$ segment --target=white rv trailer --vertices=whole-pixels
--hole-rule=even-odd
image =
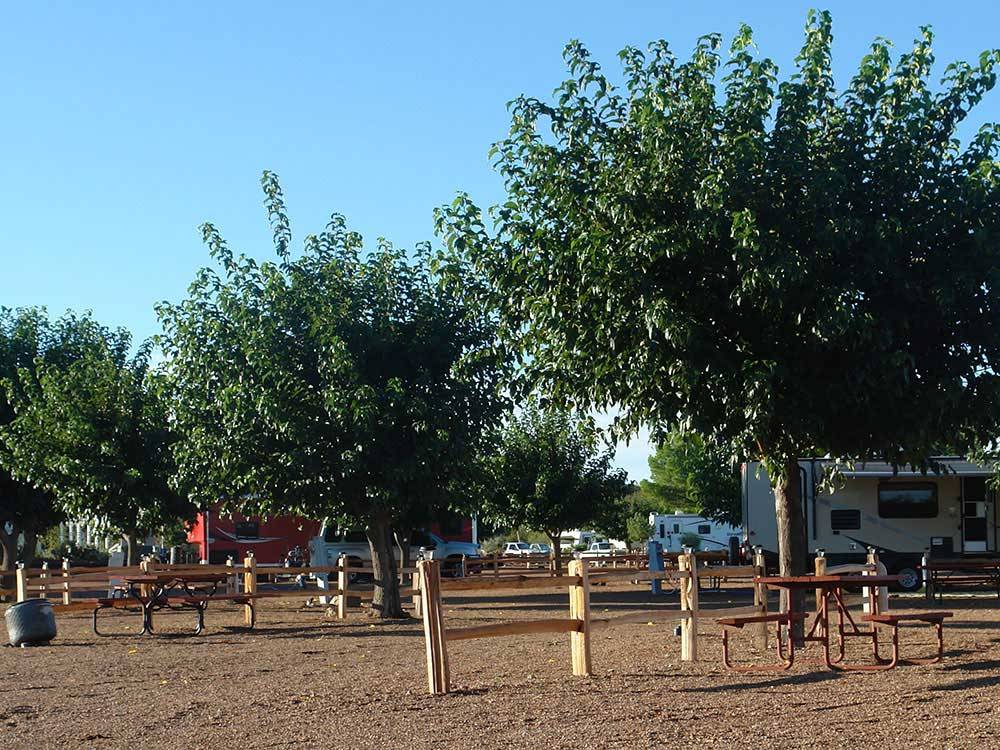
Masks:
[[[800,485],[808,551],[823,549],[830,564],[864,562],[867,547],[876,547],[889,572],[902,575],[901,588],[913,591],[921,586],[919,564],[926,549],[934,556],[946,557],[966,555],[991,556],[999,551],[995,492],[988,488],[987,480],[995,470],[954,457],[937,457],[941,472],[922,474],[902,466],[896,473],[891,465],[880,462],[856,463],[853,470],[844,469],[833,493],[822,491],[818,484],[833,464],[829,459],[799,459]],[[742,466],[743,536],[748,547],[761,546],[768,555],[777,555],[777,532],[773,494],[765,470],[754,462]]]
[[[696,514],[676,511],[672,514],[650,514],[649,520],[652,527],[651,540],[659,542],[665,552],[682,552],[684,535],[695,535],[700,542],[699,549],[707,551],[726,551],[732,554],[738,551],[741,537],[740,529],[733,526],[708,519]]]

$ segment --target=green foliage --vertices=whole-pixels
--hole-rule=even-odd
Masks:
[[[686,532],[682,534],[680,539],[682,547],[689,547],[694,550],[699,550],[702,543],[701,537],[697,534],[693,532]]]
[[[31,308],[15,310],[0,307],[0,430],[14,419],[13,396],[20,393],[18,385],[18,372],[34,373],[38,363],[55,363],[73,355],[63,337],[64,329],[58,325],[54,330],[43,309]],[[0,434],[0,536],[4,544],[4,562],[9,568],[15,540],[21,532],[37,534],[62,519],[62,511],[55,503],[52,493],[39,489],[31,482],[18,479],[11,473],[11,459]],[[10,534],[4,528],[8,523],[14,529]]]
[[[206,504],[221,500],[230,511],[266,515],[292,513],[313,518],[333,517],[367,529],[375,557],[386,579],[375,595],[378,606],[385,591],[391,613],[401,612],[391,562],[391,524],[410,529],[461,499],[458,490],[485,430],[497,424],[508,405],[498,392],[508,367],[493,347],[495,322],[466,300],[468,266],[459,261],[447,263],[447,277],[433,268],[436,260],[427,246],[419,246],[410,256],[381,238],[372,252],[364,253],[361,235],[349,230],[343,217],[335,214],[322,235],[306,237],[301,255],[291,254],[289,226],[276,177],[266,171],[262,180],[278,261],[259,263],[246,256],[235,256],[212,224],[201,229],[219,269],[201,269],[182,303],[160,305],[167,380],[175,404],[174,423],[185,439],[175,447],[180,486],[193,486],[197,499]]]
[[[650,539],[652,532],[652,526],[649,521],[649,515],[641,512],[636,512],[627,518],[626,527],[626,540],[632,546],[641,544],[646,542]]]
[[[4,383],[15,417],[0,429],[3,460],[16,478],[53,495],[62,511],[73,516],[98,520],[123,532],[151,532],[194,512],[191,504],[168,485],[174,469],[170,448],[175,438],[167,426],[167,405],[155,389],[149,363],[150,344],[144,343],[130,356],[131,337],[124,329],[111,330],[95,322],[91,317],[68,314],[50,327],[51,345],[46,356],[38,356],[30,366],[22,366]]]
[[[881,459],[924,467],[935,446],[945,439],[963,451],[996,437],[1000,423],[1000,308],[995,299],[1000,280],[1000,126],[985,124],[963,145],[955,131],[995,83],[1000,50],[985,51],[976,63],[952,63],[934,86],[931,30],[923,28],[913,48],[892,63],[889,44],[878,38],[843,91],[835,89],[831,64],[832,24],[829,14],[811,12],[793,75],[779,83],[776,64],[756,54],[750,29],[742,26],[723,59],[719,34],[702,37],[688,61],[680,62],[664,40],[621,51],[624,87],[614,86],[578,41],[564,51],[570,75],[549,101],[523,96],[513,101],[510,134],[492,150],[508,194],[487,227],[479,210],[465,194],[437,214],[438,228],[456,255],[470,259],[487,279],[483,301],[500,311],[502,337],[520,356],[522,385],[583,409],[622,408],[618,429],[626,433],[650,423],[663,435],[672,425],[696,432],[742,458],[761,458],[779,492],[782,567],[804,567],[804,548],[789,549],[803,534],[794,493],[797,456],[811,454]]]
[[[682,501],[673,507],[736,526],[741,522],[740,479],[729,452],[713,445],[697,434],[675,430],[670,432],[649,459],[651,479],[642,483],[642,491],[655,497],[676,496]]]
[[[591,419],[568,412],[545,409],[530,401],[495,437],[495,448],[484,457],[480,469],[482,515],[492,523],[509,527],[523,526],[544,531],[557,554],[561,531],[601,521],[613,513],[628,491],[625,471],[612,468],[613,450],[601,444],[601,436]]]

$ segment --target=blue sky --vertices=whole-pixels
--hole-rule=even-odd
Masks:
[[[151,306],[160,299],[178,300],[208,255],[195,228],[206,219],[216,222],[234,249],[265,256],[271,245],[257,180],[265,167],[280,174],[297,238],[321,229],[331,211],[340,211],[371,241],[381,234],[404,247],[432,237],[431,211],[462,188],[486,205],[500,198],[500,185],[487,160],[488,145],[503,136],[507,125],[505,103],[519,93],[546,96],[562,79],[561,49],[570,38],[580,38],[609,71],[617,70],[617,50],[665,37],[679,55],[689,51],[698,35],[719,30],[729,38],[742,20],[754,27],[760,49],[787,72],[801,40],[808,2],[572,2],[450,3],[426,1],[422,3],[221,3],[105,4],[43,2],[7,4],[0,30],[0,227],[0,306],[46,305],[54,315],[68,308],[91,309],[103,323],[128,326],[140,339],[159,330]],[[876,34],[907,50],[921,23],[934,25],[938,63],[976,58],[983,49],[1000,46],[1000,5],[994,2],[869,2],[827,2],[833,14],[838,81],[844,83]],[[618,456],[634,478],[646,477],[647,444],[642,436]],[[993,93],[980,108],[975,120],[1000,120],[1000,95]]]

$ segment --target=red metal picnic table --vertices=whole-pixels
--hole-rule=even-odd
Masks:
[[[836,670],[872,670],[893,669],[898,661],[898,639],[894,627],[893,636],[893,655],[891,659],[880,658],[878,651],[878,634],[875,621],[868,619],[868,629],[862,629],[854,619],[844,600],[844,589],[848,587],[868,586],[871,615],[878,616],[878,587],[898,582],[900,576],[812,575],[808,576],[766,576],[753,579],[755,583],[791,591],[815,588],[817,594],[816,611],[813,621],[802,640],[819,643],[823,646],[823,661],[828,668]],[[737,671],[774,671],[790,669],[795,660],[795,639],[792,635],[792,624],[798,620],[808,620],[809,613],[789,609],[778,614],[747,617],[723,618],[718,621],[723,626],[722,653],[726,666]],[[724,628],[741,628],[746,624],[775,622],[778,628],[777,651],[782,663],[777,665],[737,666],[730,663],[728,631]],[[851,636],[870,638],[875,664],[844,664],[844,641]],[[835,659],[830,656],[830,600],[839,615],[837,626],[839,653]],[[781,633],[783,625],[788,631],[788,654],[785,654]],[[795,598],[788,596],[789,608]]]
[[[844,588],[863,586],[867,587],[869,611],[873,615],[878,614],[878,588],[899,582],[899,576],[881,575],[866,576],[854,575],[768,576],[754,579],[756,583],[789,591],[815,589],[818,601],[815,616],[811,625],[802,640],[818,643],[823,646],[823,661],[829,669],[871,671],[895,668],[898,658],[897,649],[893,649],[893,657],[889,659],[880,658],[878,651],[878,630],[874,622],[868,622],[868,629],[860,627],[854,618],[844,599]],[[871,638],[874,664],[851,664],[844,662],[845,640],[851,637]],[[837,631],[839,652],[836,659],[830,657],[830,607],[831,599],[838,616]],[[794,653],[794,638],[789,638],[789,654]],[[781,639],[778,638],[778,649],[781,656]],[[792,602],[794,597],[789,596],[787,601]]]

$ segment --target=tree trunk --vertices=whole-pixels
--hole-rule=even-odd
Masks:
[[[411,564],[411,546],[410,541],[412,537],[412,531],[408,531],[403,534],[399,532],[395,533],[396,544],[400,551],[400,569],[410,568]],[[399,579],[402,580],[402,575]]]
[[[798,460],[792,459],[786,463],[780,476],[772,478],[775,501],[778,543],[779,571],[780,576],[798,576],[807,574],[807,562],[806,539],[800,492],[800,476]],[[781,604],[783,612],[791,606],[797,611],[803,611],[804,589],[781,589]],[[800,640],[803,634],[803,623],[800,619],[793,624],[793,632],[796,640]]]
[[[553,570],[556,575],[561,575],[562,569],[561,547],[560,543],[561,529],[547,534],[551,543],[551,557],[553,565]]]
[[[17,557],[16,539],[18,535],[17,528],[13,529],[12,533],[8,533],[3,527],[5,524],[0,523],[0,547],[2,547],[2,566],[0,566],[0,570],[7,571],[13,570]]]
[[[21,549],[20,557],[26,568],[31,568],[36,559],[37,537],[37,532],[25,529],[23,533],[24,535],[24,543]]]
[[[388,519],[380,517],[372,520],[369,524],[366,533],[369,542],[374,572],[374,591],[372,603],[372,614],[383,619],[397,619],[407,617],[401,606],[400,589],[398,583],[398,572],[395,565],[394,546],[392,527]]]
[[[126,538],[127,549],[125,558],[122,563],[126,566],[138,565],[140,561],[138,554],[138,531],[133,529],[127,533]]]

